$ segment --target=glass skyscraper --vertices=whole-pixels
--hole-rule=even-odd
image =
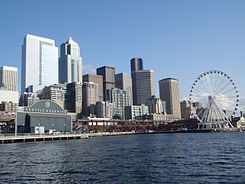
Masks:
[[[27,34],[24,39],[24,43],[22,47],[22,64],[21,92],[23,95],[27,88],[34,92],[38,90],[42,89],[46,86],[50,86],[50,85],[58,83],[58,49],[55,45],[55,41],[51,39],[41,37]]]
[[[82,83],[82,59],[80,55],[80,48],[79,44],[75,42],[72,38],[69,38],[69,40],[62,44],[61,47],[61,54],[59,60],[59,82],[62,83],[70,83],[75,82]]]

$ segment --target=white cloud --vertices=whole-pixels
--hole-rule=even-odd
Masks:
[[[96,72],[96,67],[95,67],[90,64],[83,64],[83,74],[89,74],[87,73],[91,74],[95,74]]]

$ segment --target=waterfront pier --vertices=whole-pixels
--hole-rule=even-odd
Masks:
[[[67,140],[86,139],[92,137],[109,136],[122,135],[126,135],[133,134],[133,132],[101,132],[97,133],[90,133],[76,134],[72,133],[62,134],[50,134],[32,135],[16,135],[18,136],[10,135],[0,135],[0,144],[12,143],[31,142],[50,141],[63,140]]]

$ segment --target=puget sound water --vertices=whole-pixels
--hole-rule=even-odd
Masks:
[[[135,135],[103,137],[98,137],[79,140],[45,142],[8,144],[0,145],[0,183],[182,183],[245,183],[245,132],[231,132],[227,133],[201,133],[157,134]]]

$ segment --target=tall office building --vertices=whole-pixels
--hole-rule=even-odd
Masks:
[[[143,59],[141,58],[133,58],[130,60],[131,64],[131,73],[138,70],[143,70]]]
[[[132,80],[129,74],[127,73],[120,73],[115,75],[115,84],[116,88],[117,88],[127,91],[129,98],[129,105],[132,105],[133,103],[132,87]]]
[[[134,105],[138,105],[145,104],[147,100],[148,99],[152,96],[155,95],[155,84],[154,71],[152,70],[140,70],[132,72],[132,80],[133,98],[133,103]]]
[[[95,106],[96,104],[99,100],[99,85],[95,83],[91,82],[84,82],[82,86],[83,92],[82,90],[83,96],[83,114],[86,115],[95,114]]]
[[[15,67],[4,66],[0,67],[0,89],[4,90],[13,91],[18,91],[18,69]]]
[[[99,101],[103,101],[103,76],[92,74],[85,74],[87,75],[83,75],[83,83],[88,82],[92,82],[98,84],[99,86],[98,85],[99,91],[99,97],[98,95]]]
[[[55,45],[55,41],[51,39],[41,37],[27,34],[24,39],[24,43],[22,47],[22,64],[21,93],[24,94],[26,88],[30,89],[34,92],[38,90],[42,89],[46,86],[58,83],[58,49]]]
[[[65,103],[65,109],[72,113],[81,113],[82,109],[82,84],[75,82],[71,83],[68,83],[66,86]]]
[[[144,70],[143,67],[143,59],[141,58],[133,58],[130,60],[131,64],[131,73],[132,83],[133,99],[133,103],[134,105],[138,105],[145,104],[147,99],[148,99],[152,96],[155,95],[155,86],[154,71],[150,70]]]
[[[125,119],[125,107],[128,106],[129,106],[129,100],[128,96],[127,91],[116,88],[111,88],[113,89],[107,90],[107,100],[111,102],[113,105],[113,118],[116,119]]]
[[[159,85],[160,97],[162,101],[166,101],[166,110],[167,114],[172,114],[175,119],[179,119],[181,118],[180,101],[179,86],[179,82],[177,79],[171,78],[167,78],[159,81]]]
[[[103,76],[103,94],[104,100],[106,100],[106,96],[107,90],[109,90],[113,88],[115,88],[115,69],[114,67],[104,66],[103,67],[97,68],[97,75]]]
[[[61,49],[60,53],[59,64],[59,83],[68,83],[77,82],[82,83],[82,59],[80,55],[80,47],[78,43],[76,43],[70,36],[69,40],[62,44],[60,49]]]

